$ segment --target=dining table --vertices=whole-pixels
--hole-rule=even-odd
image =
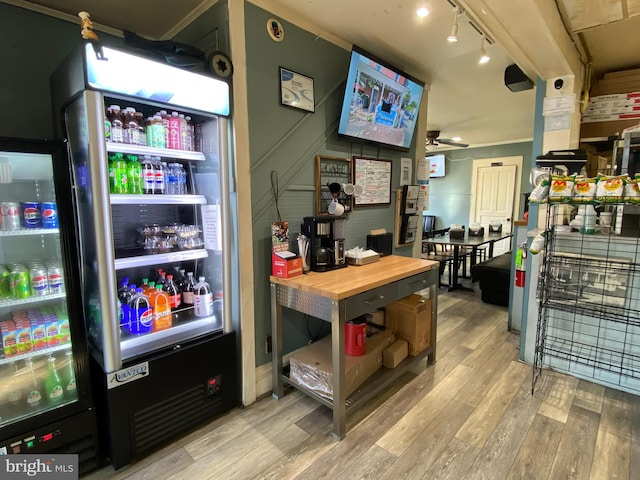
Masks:
[[[483,236],[477,236],[469,235],[466,231],[464,236],[452,238],[449,232],[442,235],[436,235],[422,240],[423,246],[434,245],[442,245],[452,247],[453,253],[453,269],[451,279],[451,283],[448,288],[448,291],[458,290],[471,291],[475,289],[463,285],[459,282],[458,265],[460,254],[460,248],[463,247],[471,248],[470,263],[471,269],[475,265],[478,247],[482,245],[488,244],[488,258],[492,258],[494,250],[495,243],[499,241],[512,238],[512,233],[494,232],[487,233]]]

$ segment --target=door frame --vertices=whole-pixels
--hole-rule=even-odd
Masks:
[[[475,188],[478,175],[478,169],[484,167],[490,167],[494,164],[499,163],[503,166],[512,165],[516,165],[516,177],[514,187],[514,192],[513,211],[511,214],[511,231],[513,232],[514,228],[515,216],[520,210],[520,201],[522,176],[523,156],[511,156],[480,159],[473,159],[470,206],[469,219],[470,226],[475,215],[478,196]]]

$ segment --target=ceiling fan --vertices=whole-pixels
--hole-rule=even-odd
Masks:
[[[440,131],[436,130],[428,130],[427,133],[427,148],[432,147],[436,147],[440,144],[465,148],[468,147],[468,144],[457,142],[451,139],[443,138],[439,138]]]

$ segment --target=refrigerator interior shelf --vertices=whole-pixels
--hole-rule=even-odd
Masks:
[[[179,342],[190,341],[199,336],[212,332],[212,327],[222,329],[220,321],[214,316],[210,316],[182,323],[176,323],[170,328],[164,330],[142,335],[135,336],[131,336],[121,340],[122,359],[128,359],[140,353],[142,346],[146,351],[150,351],[181,343]]]
[[[156,204],[167,205],[171,204],[184,205],[198,205],[207,204],[206,197],[199,195],[144,195],[122,194],[110,194],[110,200],[112,205],[141,205]]]
[[[56,228],[40,228],[28,229],[22,228],[24,229],[13,230],[9,231],[5,230],[0,230],[0,237],[5,236],[22,236],[39,235],[43,235],[58,234],[59,230]]]
[[[182,250],[174,252],[163,253],[115,259],[115,269],[118,270],[159,264],[176,263],[191,260],[200,259],[208,257],[208,253],[206,249],[197,249],[193,250]]]
[[[24,305],[35,304],[58,299],[63,299],[66,297],[66,293],[55,293],[57,294],[52,294],[40,296],[33,296],[28,298],[20,299],[16,299],[0,300],[0,308],[13,306],[20,305]]]
[[[52,354],[59,351],[67,350],[71,348],[71,343],[62,344],[37,350],[22,354],[0,359],[0,365],[7,364],[11,364],[18,360],[27,359],[27,358],[45,355]]]
[[[152,147],[131,144],[107,142],[107,151],[115,153],[120,152],[126,154],[157,156],[182,160],[203,161],[205,160],[205,155],[201,152],[170,149],[163,149]]]

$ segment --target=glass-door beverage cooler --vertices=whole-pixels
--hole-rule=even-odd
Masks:
[[[74,213],[69,180],[69,165],[66,144],[62,142],[0,138],[0,454],[56,453],[75,453],[79,455],[79,472],[87,472],[98,465],[98,439],[88,371],[88,359],[82,314],[78,270],[76,260]]]
[[[234,215],[228,201],[230,159],[228,149],[229,86],[226,82],[104,46],[100,60],[89,43],[71,54],[52,76],[53,107],[59,135],[69,140],[72,163],[72,183],[79,224],[79,256],[82,299],[91,361],[94,396],[105,453],[117,469],[171,437],[237,405],[236,341],[231,318],[232,290],[229,276],[237,264],[230,240]]]

